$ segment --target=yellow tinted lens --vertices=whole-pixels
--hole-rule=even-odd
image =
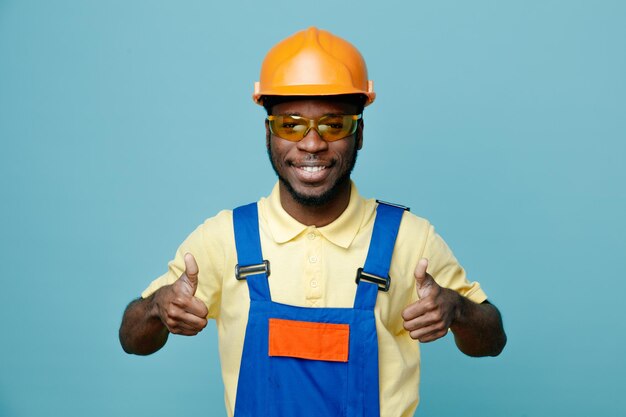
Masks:
[[[324,140],[329,141],[334,141],[342,139],[353,134],[356,130],[358,117],[349,115],[328,115],[330,116],[325,116],[319,119],[318,124],[318,131]]]
[[[274,135],[287,140],[296,142],[302,140],[309,130],[309,127],[316,129],[323,140],[330,142],[342,139],[355,133],[358,125],[358,120],[362,117],[359,115],[327,115],[317,119],[309,119],[301,116],[291,115],[270,115],[267,119],[269,123],[270,131]]]
[[[296,116],[282,115],[272,116],[269,119],[271,132],[277,136],[292,141],[298,141],[302,139],[308,128],[308,124],[306,120]]]

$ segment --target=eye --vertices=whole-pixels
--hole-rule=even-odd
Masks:
[[[340,130],[344,128],[344,122],[343,117],[339,116],[327,116],[320,120],[320,125],[324,125],[327,129]]]
[[[293,115],[285,115],[278,119],[279,125],[279,129],[285,134],[292,134],[296,132],[301,132],[307,128],[305,121],[298,117]]]

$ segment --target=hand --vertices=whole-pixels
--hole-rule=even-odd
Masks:
[[[418,263],[414,273],[419,300],[405,308],[402,313],[405,328],[410,334],[411,338],[424,342],[430,342],[438,339],[446,335],[455,317],[460,300],[457,293],[448,289],[440,287],[426,271],[428,266],[428,259],[421,259]]]
[[[198,285],[198,276],[199,270],[193,255],[186,253],[184,257],[185,267],[185,271],[176,282],[168,286],[162,287],[155,295],[155,302],[158,316],[166,327],[172,333],[190,336],[197,335],[207,324],[207,320],[208,310],[206,306],[199,298],[195,297],[195,293]]]

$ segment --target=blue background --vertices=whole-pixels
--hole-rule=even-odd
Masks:
[[[626,127],[626,3],[622,1],[418,1],[414,2],[162,1],[58,1],[0,0],[0,254],[3,268],[0,295],[0,416],[112,416],[225,415],[214,324],[196,338],[172,337],[164,350],[144,358],[124,355],[116,338],[123,307],[164,270],[180,241],[207,216],[266,195],[275,181],[264,150],[263,110],[249,99],[264,55],[274,43],[313,24],[352,41],[365,56],[379,99],[365,112],[365,141],[354,176],[362,195],[403,203],[434,223],[473,278],[479,280],[503,314],[510,343],[499,358],[471,359],[456,351],[451,337],[423,347],[422,401],[416,416],[626,416],[624,299],[626,259]]]

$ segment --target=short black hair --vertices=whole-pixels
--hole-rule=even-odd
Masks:
[[[344,94],[342,95],[316,96],[263,96],[262,100],[262,104],[268,115],[272,115],[272,108],[276,105],[287,102],[292,101],[306,99],[314,99],[327,100],[335,102],[346,103],[354,105],[357,109],[356,114],[362,114],[367,98],[364,94]]]

